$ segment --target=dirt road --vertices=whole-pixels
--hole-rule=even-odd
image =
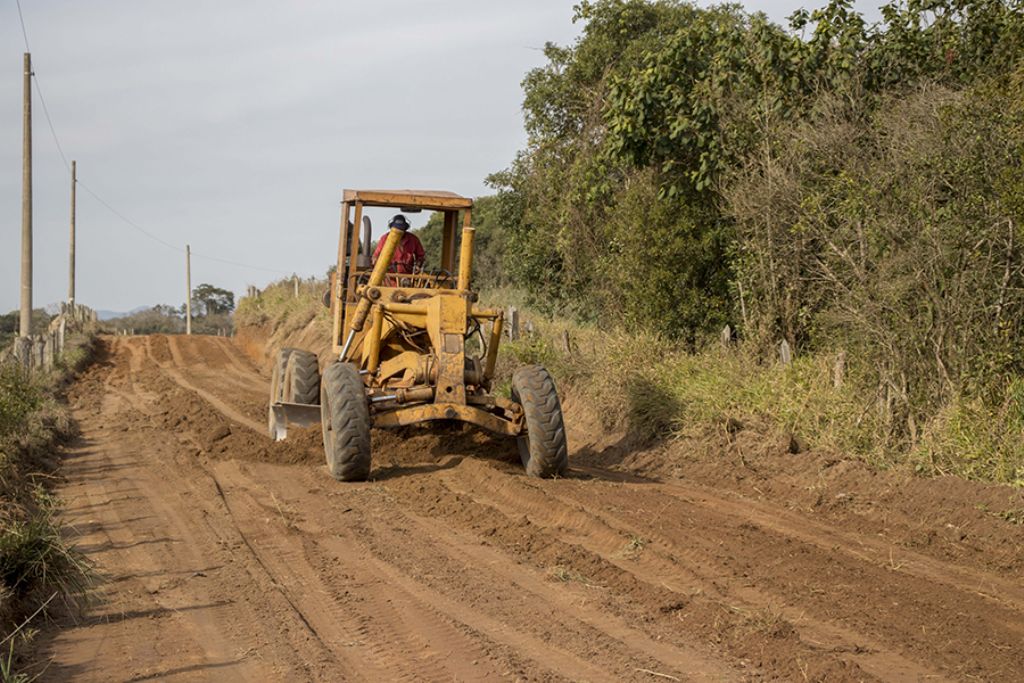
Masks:
[[[645,479],[596,466],[596,454],[577,448],[569,478],[542,482],[523,476],[508,443],[470,432],[376,434],[374,480],[363,484],[336,484],[323,469],[318,434],[307,433],[286,444],[272,444],[264,435],[266,379],[227,339],[154,336],[106,339],[97,363],[74,387],[71,399],[83,436],[65,458],[63,495],[81,547],[104,577],[86,618],[45,636],[39,661],[49,663],[41,680],[335,681],[340,680],[1020,680],[1024,673],[1024,584],[1020,582],[1019,543],[1003,547],[1003,562],[987,546],[952,558],[941,544],[913,546],[897,538],[906,524],[895,518],[879,529],[745,495],[740,487]]]

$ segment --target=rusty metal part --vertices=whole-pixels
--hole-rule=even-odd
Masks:
[[[321,409],[319,405],[311,405],[279,402],[271,405],[273,417],[273,437],[275,441],[284,440],[287,436],[289,426],[300,427],[306,427],[321,423]]]
[[[519,404],[509,399],[491,394],[479,394],[467,397],[467,403],[472,405],[500,409],[506,411],[513,419],[523,414],[522,406]]]
[[[483,371],[483,366],[478,358],[466,358],[465,363],[465,369],[464,380],[467,385],[480,386],[484,383],[485,379]],[[468,403],[468,395],[467,400]]]
[[[494,376],[499,346],[502,338],[503,318],[503,311],[498,311],[493,323],[490,338],[488,345],[483,374],[485,380],[490,380]]]
[[[400,388],[395,391],[396,399],[398,404],[412,403],[424,401],[431,401],[434,397],[434,388],[427,386],[408,389]]]
[[[415,424],[426,421],[441,420],[456,420],[471,423],[495,433],[511,436],[518,436],[522,431],[521,422],[509,421],[480,408],[474,406],[445,403],[433,403],[406,407],[373,415],[374,427],[391,428]]]

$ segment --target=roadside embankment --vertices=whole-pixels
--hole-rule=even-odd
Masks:
[[[86,333],[69,333],[64,343],[64,350],[51,369],[29,373],[21,365],[12,362],[0,364],[0,635],[3,645],[0,663],[6,680],[20,665],[19,655],[31,640],[37,625],[49,615],[77,610],[90,576],[87,564],[67,536],[60,520],[61,502],[50,493],[58,473],[60,446],[75,437],[77,431],[65,404],[64,393],[74,376],[88,365],[93,352],[94,337]]]

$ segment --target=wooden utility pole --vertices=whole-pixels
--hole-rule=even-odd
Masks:
[[[186,245],[186,281],[187,287],[186,310],[186,334],[191,335],[192,320],[191,303],[191,293],[190,254],[190,245]]]
[[[71,202],[70,225],[69,264],[69,277],[68,304],[73,314],[75,305],[76,255],[76,200],[77,168],[76,161],[72,159],[71,166]]]
[[[31,333],[33,267],[32,256],[32,141],[31,126],[32,122],[31,107],[31,58],[29,53],[24,53],[23,105],[23,182],[22,205],[22,239],[20,317],[19,335],[27,338]]]

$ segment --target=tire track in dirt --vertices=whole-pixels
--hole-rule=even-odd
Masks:
[[[190,675],[217,680],[234,676],[227,668],[235,663],[212,655],[185,668],[175,665],[190,648],[218,643],[218,633],[225,632],[238,644],[235,650],[244,659],[267,657],[238,680],[335,680],[338,674],[349,676],[356,670],[324,648],[310,643],[295,626],[303,616],[290,617],[286,607],[273,589],[274,577],[261,570],[246,551],[244,540],[227,518],[204,469],[191,457],[197,440],[190,432],[167,432],[154,425],[149,418],[159,414],[166,392],[157,393],[157,404],[147,404],[145,395],[130,393],[133,379],[146,386],[161,378],[150,368],[140,379],[129,375],[121,363],[116,363],[104,383],[109,391],[97,416],[104,426],[90,430],[90,421],[79,413],[83,428],[97,436],[95,448],[89,449],[90,471],[102,466],[96,459],[110,453],[129,453],[139,464],[132,473],[134,496],[122,498],[133,510],[148,510],[147,517],[158,520],[163,537],[178,539],[171,554],[155,552],[159,545],[147,542],[138,544],[134,552],[118,545],[109,559],[97,547],[85,546],[85,551],[98,555],[114,580],[129,568],[133,574],[160,576],[191,571],[174,572],[192,552],[208,559],[209,568],[201,572],[215,581],[217,601],[209,603],[225,613],[209,615],[210,607],[193,611],[173,610],[187,631],[201,634],[190,639],[162,628],[150,635],[146,624],[135,623],[130,645],[121,644],[128,660],[149,658],[153,676]],[[111,680],[112,672],[122,672],[121,663],[99,657],[92,668],[76,672],[75,677],[87,680]],[[76,483],[86,488],[104,485],[105,479],[73,470],[68,474],[79,475]],[[60,665],[47,668],[47,680],[65,680],[68,668]],[[166,644],[167,649],[153,654],[144,644],[146,640]],[[75,628],[69,633],[74,660]],[[126,613],[146,615],[146,610],[131,609]],[[191,580],[182,590],[197,591]],[[114,344],[115,353],[124,349]]]
[[[307,615],[321,640],[353,647],[363,665],[362,676],[377,680],[400,680],[410,677],[419,680],[446,681],[480,674],[469,667],[459,667],[462,661],[486,659],[486,653],[475,643],[462,638],[444,623],[424,616],[412,596],[395,591],[396,586],[387,584],[375,573],[366,571],[365,558],[359,563],[351,561],[352,548],[348,540],[330,539],[334,543],[341,543],[341,551],[334,558],[330,574],[342,574],[343,580],[332,587],[322,573],[325,562],[312,563],[299,535],[290,530],[279,504],[271,493],[245,475],[235,461],[216,465],[217,479],[227,491],[225,495],[239,511],[233,518],[249,539],[254,553],[294,599],[298,611]],[[359,598],[340,602],[335,596],[338,588],[347,588],[357,584],[361,590]],[[273,499],[273,509],[256,499],[261,495]]]
[[[781,601],[778,591],[768,593],[743,586],[742,581],[730,591],[720,594],[718,598],[737,604],[746,604],[748,610],[780,609],[783,615],[808,633],[809,643],[827,646],[838,653],[854,653],[849,659],[856,661],[866,669],[882,676],[898,671],[907,676],[935,676],[935,672],[929,668],[908,660],[902,655],[881,645],[877,635],[873,638],[839,623],[829,616],[823,621],[811,617],[803,604],[797,608],[777,608]],[[688,562],[680,561],[686,554],[679,555],[680,549],[676,548],[675,553],[652,559],[650,552],[642,564],[657,563],[650,580],[656,585],[664,586],[679,580],[680,576],[688,567]],[[802,543],[817,546],[818,550],[835,551],[835,540],[830,544],[817,542],[806,533],[796,534],[776,529],[776,534]],[[708,584],[722,584],[722,576],[729,577],[729,568],[721,575],[695,574],[690,590],[703,591]],[[998,658],[1000,649],[1006,645],[999,642],[1000,632],[989,628],[989,639],[994,645],[987,649],[991,655]],[[621,554],[622,548],[609,545],[598,550],[597,555],[604,558],[610,557],[615,565],[616,556]],[[733,511],[738,513],[744,524],[758,527],[757,518],[750,520],[751,514],[734,506]],[[509,501],[512,510],[524,511],[523,496],[519,494]],[[620,526],[617,531],[619,538],[618,543],[625,543],[632,535],[628,533],[628,527]],[[830,563],[820,560],[821,564],[818,573],[828,573]],[[964,631],[979,629],[984,632],[985,624],[974,623]],[[601,515],[592,515],[593,511],[584,508],[584,515],[600,521]],[[542,497],[537,503],[541,508],[550,505],[550,500]],[[858,572],[863,571],[859,564],[866,559],[862,555],[855,558]],[[708,551],[694,559],[697,563],[706,562]],[[888,571],[897,571],[903,568],[890,561]],[[699,508],[706,508],[709,502],[714,502],[716,510],[718,501],[703,501]],[[931,608],[932,613],[940,617],[943,610]],[[528,489],[520,489],[518,493],[534,488],[534,484],[523,484]],[[604,539],[609,543],[616,543],[614,535]],[[498,486],[496,479],[491,478],[487,481],[493,486]],[[1011,622],[1009,627],[1012,632],[1020,626]],[[694,529],[680,529],[681,533],[693,533]],[[474,485],[487,487],[483,481],[477,481]],[[901,595],[902,591],[894,588],[893,595]],[[738,539],[736,543],[743,543],[747,539]],[[883,576],[880,580],[883,584],[887,577]],[[926,656],[924,661],[930,661],[932,657]],[[503,492],[507,494],[508,490],[502,485]],[[756,529],[743,529],[747,532],[752,532]],[[569,538],[570,543],[580,539]],[[454,473],[448,472],[449,481]],[[773,537],[772,543],[781,540]],[[519,477],[515,481],[526,482]],[[878,568],[884,565],[875,563]],[[863,577],[856,577],[863,582]],[[976,610],[968,610],[973,614]]]
[[[122,391],[101,394],[100,404],[75,411],[87,437],[68,454],[64,474],[68,478],[69,522],[84,535],[79,549],[108,569],[99,588],[98,604],[80,627],[62,633],[43,650],[52,657],[40,680],[122,680],[213,672],[218,680],[253,680],[269,676],[298,675],[306,668],[291,655],[278,650],[279,658],[269,667],[254,657],[255,642],[248,637],[261,632],[259,611],[224,594],[222,580],[234,583],[238,579],[222,549],[211,539],[204,526],[182,512],[181,502],[194,496],[187,479],[168,475],[179,464],[151,456],[172,455],[165,448],[168,435],[151,429],[130,395]],[[231,623],[254,624],[241,641]],[[128,439],[123,426],[128,421],[140,426]],[[111,384],[123,383],[127,376],[119,372],[110,374]]]
[[[402,520],[416,529],[418,536],[432,539],[432,550],[440,546],[444,554],[464,567],[484,568],[492,576],[488,583],[503,586],[529,596],[529,601],[545,605],[565,614],[572,614],[574,619],[593,630],[595,643],[603,639],[610,641],[602,644],[602,650],[618,646],[621,650],[650,658],[652,667],[662,671],[671,670],[693,680],[727,679],[732,672],[723,671],[720,665],[696,650],[674,646],[659,641],[632,627],[622,618],[590,606],[593,597],[578,592],[565,590],[564,582],[553,583],[551,575],[542,573],[531,567],[510,564],[507,557],[467,535],[452,531],[427,518],[407,513],[402,513]],[[599,586],[590,586],[584,590],[604,590]]]
[[[737,518],[744,518],[781,536],[787,536],[827,551],[840,551],[856,559],[915,577],[920,580],[944,585],[959,591],[975,594],[993,603],[1024,613],[1024,589],[1019,582],[1004,579],[986,571],[940,562],[924,555],[863,534],[852,534],[809,518],[750,499],[740,499],[716,493],[702,486],[677,481],[659,486],[659,492]]]
[[[475,539],[465,539],[455,546],[450,531],[436,520],[412,516],[387,495],[387,506],[382,510],[375,504],[361,516],[346,510],[350,535],[342,542],[331,533],[317,543],[336,552],[337,561],[344,561],[343,549],[351,555],[353,543],[361,547],[360,563],[377,568],[375,573],[390,577],[390,587],[401,586],[447,619],[497,641],[515,645],[517,652],[569,678],[578,678],[583,671],[592,680],[622,680],[635,675],[635,668],[614,669],[625,661],[640,660],[647,650],[656,650],[665,661],[689,666],[702,665],[700,680],[730,680],[737,677],[733,670],[722,676],[720,665],[711,665],[697,653],[658,644],[613,618],[602,618],[599,612],[580,605],[576,599],[565,595],[547,578],[494,552],[482,555],[471,550],[480,547]],[[517,609],[512,613],[493,601],[472,599],[493,591],[496,586],[516,599]],[[307,517],[297,526],[314,538],[325,537],[325,530]],[[303,515],[302,495],[293,487],[282,487],[282,498],[291,497],[298,514]],[[567,636],[548,643],[550,633],[565,625]],[[595,662],[605,668],[595,670],[582,658],[595,659],[595,648],[602,652]],[[553,606],[563,607],[561,615]],[[429,567],[429,577],[421,573]]]
[[[561,668],[563,674],[568,678],[577,678],[580,671],[590,671],[599,680],[606,679],[606,675],[599,670],[590,668],[581,660],[573,656],[567,656],[564,651],[554,657],[547,656],[547,651],[550,650],[550,645],[543,646],[535,644],[533,648],[525,647],[526,651],[530,652],[530,658],[543,663],[549,668],[553,667],[557,670]],[[615,678],[620,680],[629,674],[637,674],[633,668],[624,668],[622,674]],[[572,669],[567,670],[563,661],[567,661],[576,662],[576,666]],[[737,675],[733,672],[728,676],[715,676],[719,679],[733,679]],[[531,641],[520,638],[517,642],[526,643]],[[632,656],[631,652],[626,651],[623,656],[628,657]],[[489,623],[485,617],[482,622],[474,621],[474,623]],[[684,657],[677,652],[676,659],[680,659]],[[480,615],[475,615],[474,620],[481,619]],[[372,557],[363,561],[373,562]],[[504,638],[508,638],[506,628]],[[543,641],[532,641],[540,644]]]
[[[651,584],[667,586],[677,567],[691,568],[701,585],[715,588],[707,593],[733,606],[751,610],[775,609],[793,625],[806,643],[825,645],[878,677],[940,678],[930,662],[945,660],[953,670],[961,663],[927,633],[941,623],[950,636],[963,640],[974,636],[980,655],[993,662],[1005,661],[1015,639],[1021,639],[1021,613],[985,606],[974,591],[953,596],[922,587],[918,580],[861,560],[843,563],[840,556],[769,532],[747,520],[729,519],[716,509],[692,505],[669,512],[669,506],[679,499],[659,497],[659,485],[649,483],[639,510],[636,495],[628,486],[604,486],[600,498],[603,506],[617,507],[630,514],[628,521],[621,515],[610,515],[592,504],[593,491],[579,497],[576,485],[553,487],[516,478],[511,485],[495,486],[493,479],[469,467],[447,475],[446,483],[460,493],[512,510],[525,511],[536,524],[556,530]],[[902,628],[862,618],[862,602],[867,594],[879,602],[903,606],[922,631],[904,643],[903,652],[888,646]],[[628,552],[631,538],[644,545],[630,558]],[[699,523],[679,524],[674,521],[700,515]],[[798,555],[799,570],[785,556]],[[848,589],[843,586],[863,586],[864,594]],[[701,531],[714,528],[711,538]],[[752,559],[741,559],[740,548]],[[950,621],[950,613],[964,615]],[[463,482],[455,478],[465,473]]]

